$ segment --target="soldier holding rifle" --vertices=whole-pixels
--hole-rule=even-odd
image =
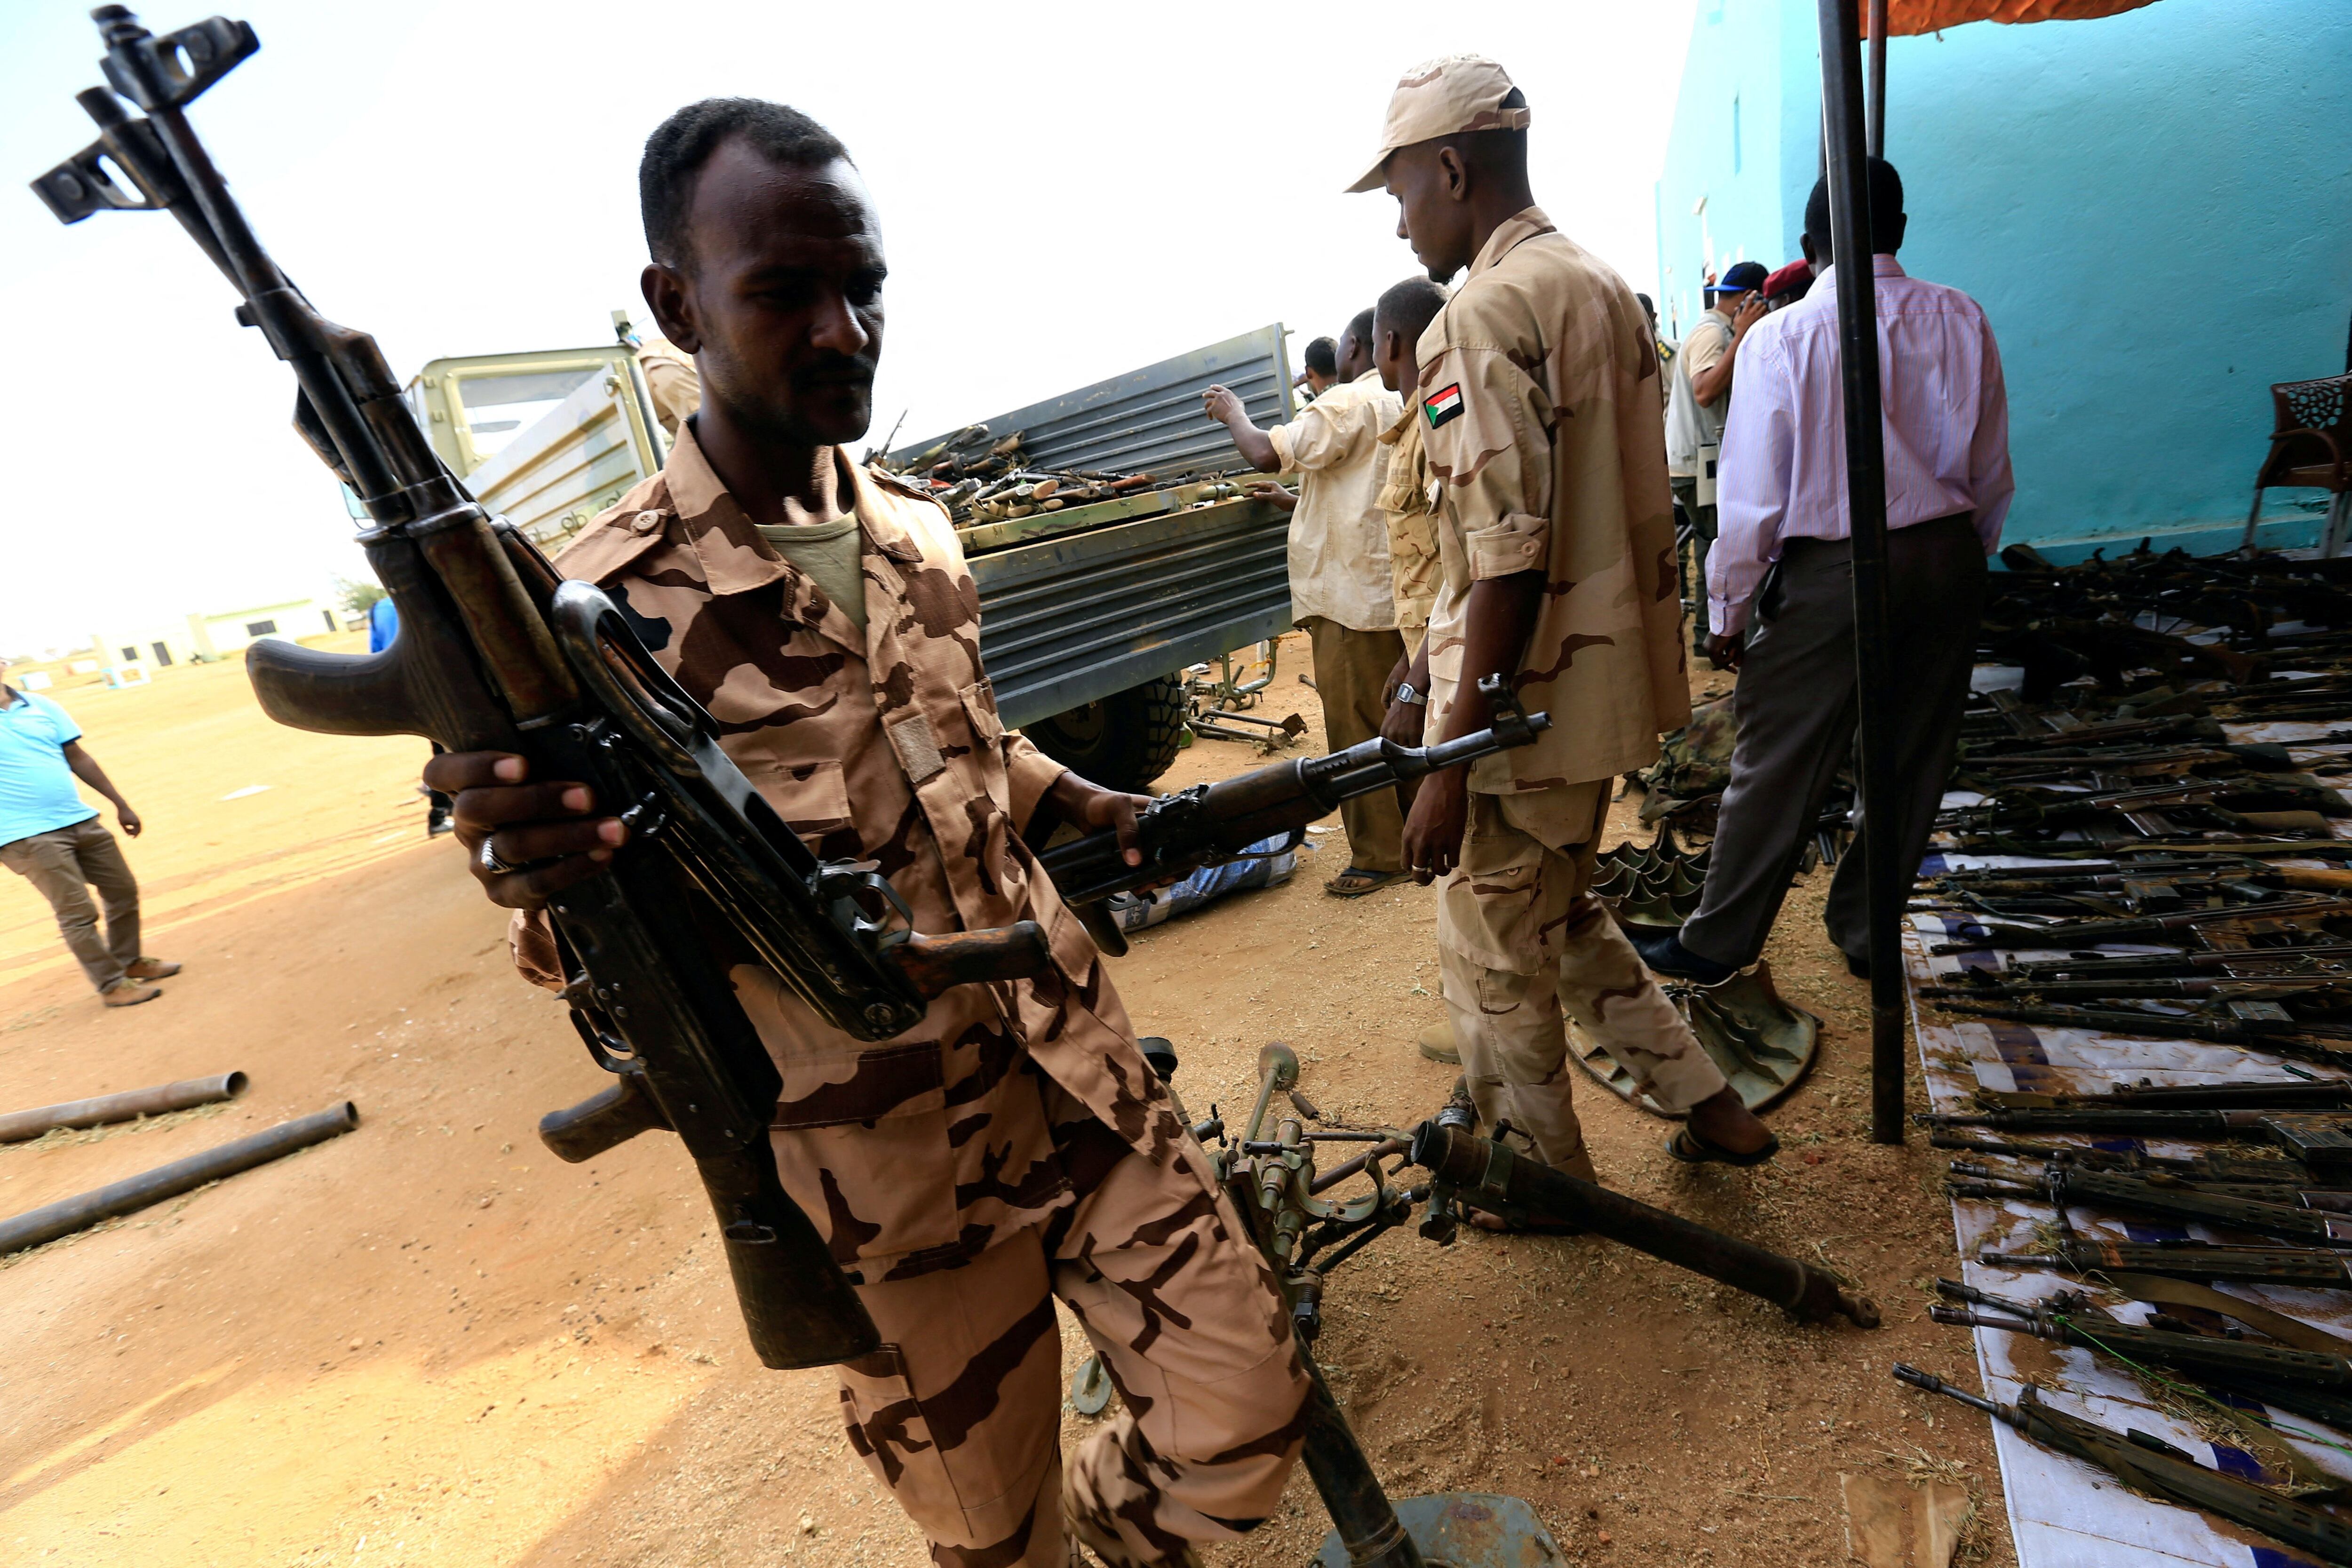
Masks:
[[[979,931],[1034,920],[1045,929],[1054,962],[1035,979],[953,986],[913,1031],[871,1046],[830,1028],[761,966],[735,966],[736,988],[785,1079],[772,1137],[787,1191],[817,1222],[881,1332],[881,1349],[840,1369],[850,1441],[924,1531],[939,1563],[1066,1565],[1065,1527],[1112,1567],[1196,1563],[1192,1542],[1235,1538],[1273,1510],[1298,1450],[1304,1384],[1284,1304],[1203,1156],[1146,1064],[1097,950],[1029,851],[1057,818],[1132,836],[1137,799],[1095,787],[1003,731],[978,655],[978,597],[943,511],[893,479],[853,465],[842,447],[866,431],[882,329],[883,247],[867,192],[841,144],[804,115],[761,100],[723,99],[683,108],[648,141],[639,177],[649,249],[643,290],[664,336],[695,358],[704,401],[679,430],[666,468],[592,524],[561,558],[564,573],[604,587],[657,660],[725,726],[725,749],[795,832],[824,858],[877,861],[922,931]],[[514,908],[517,961],[540,984],[562,983],[545,903],[610,858],[630,828],[582,785],[527,777],[522,758],[478,751],[436,758],[427,782],[456,795],[457,829],[492,900]],[[1071,1307],[1126,1395],[1123,1411],[1064,1463],[1055,1295]]]
[[[1668,1148],[1677,1160],[1755,1164],[1777,1151],[1771,1134],[1742,1104],[1588,887],[1613,777],[1655,758],[1660,731],[1686,722],[1689,705],[1663,442],[1651,378],[1660,373],[1643,310],[1623,279],[1559,232],[1535,203],[1527,179],[1526,99],[1493,60],[1453,56],[1410,70],[1392,94],[1381,152],[1354,191],[1385,188],[1400,202],[1399,229],[1433,280],[1469,273],[1417,344],[1418,399],[1429,470],[1439,482],[1438,537],[1444,580],[1425,639],[1383,727],[1398,742],[1451,739],[1491,722],[1480,679],[1501,675],[1528,709],[1549,710],[1553,726],[1532,743],[1430,778],[1419,790],[1405,832],[1406,859],[1421,881],[1441,880],[1439,934],[1444,994],[1471,1094],[1489,1128],[1507,1120],[1548,1163],[1590,1180],[1594,1173],[1571,1102],[1563,1007],[1667,1110],[1690,1113]]]

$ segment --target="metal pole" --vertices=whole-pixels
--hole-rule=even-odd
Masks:
[[[359,1124],[354,1104],[347,1102],[77,1196],[0,1221],[0,1255],[36,1247],[110,1218],[128,1214],[345,1133]]]
[[[0,1143],[33,1139],[57,1128],[79,1129],[168,1112],[234,1098],[245,1089],[247,1076],[239,1070],[225,1074],[4,1114],[0,1114]]]
[[[1889,719],[1893,707],[1881,385],[1864,133],[1864,94],[1854,0],[1819,0],[1824,122],[1843,384],[1847,507],[1850,522],[1872,997],[1872,1136],[1876,1142],[1900,1144],[1904,1138],[1905,1062],[1899,920],[1912,868],[1900,866]]]
[[[1869,50],[1868,150],[1872,156],[1885,157],[1885,140],[1888,0],[1870,0]]]

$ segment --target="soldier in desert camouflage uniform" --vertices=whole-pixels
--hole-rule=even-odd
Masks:
[[[660,663],[719,720],[725,750],[819,856],[877,861],[925,932],[1041,923],[1054,961],[1037,979],[950,989],[913,1031],[875,1045],[828,1029],[762,968],[738,967],[735,984],[784,1079],[772,1138],[785,1187],[822,1229],[882,1333],[882,1348],[840,1370],[849,1441],[929,1536],[935,1563],[970,1568],[1076,1563],[1065,1529],[1112,1567],[1196,1563],[1192,1542],[1235,1538],[1272,1510],[1298,1449],[1305,1384],[1284,1304],[1205,1159],[1146,1063],[1098,952],[1037,865],[1029,845],[1057,818],[1132,832],[1134,800],[1080,781],[1002,726],[980,658],[978,595],[942,509],[895,478],[855,467],[839,447],[865,430],[881,325],[881,240],[863,185],[837,142],[792,110],[736,99],[682,109],[649,140],[641,176],[650,249],[645,292],[667,338],[696,354],[705,401],[679,431],[666,468],[587,528],[560,559],[564,573],[604,586]],[[578,786],[525,781],[520,759],[474,752],[436,759],[431,777],[457,793],[457,823],[494,900],[515,907],[518,964],[542,985],[559,982],[543,901],[610,855],[626,832]],[[1059,1450],[1060,1357],[1055,1296],[1075,1313],[1124,1396],[1124,1408],[1066,1462]]]
[[[1418,399],[1428,470],[1440,483],[1436,531],[1444,584],[1406,684],[1428,693],[1425,735],[1435,742],[1490,723],[1478,679],[1503,673],[1527,709],[1549,710],[1552,726],[1535,742],[1423,782],[1406,828],[1406,858],[1423,882],[1441,879],[1439,936],[1444,996],[1471,1093],[1489,1126],[1507,1120],[1555,1167],[1591,1175],[1571,1097],[1562,1009],[1630,1071],[1642,1091],[1689,1121],[1668,1147],[1681,1160],[1755,1163],[1777,1147],[1716,1068],[1588,887],[1613,778],[1656,757],[1659,731],[1684,724],[1689,706],[1663,437],[1649,379],[1659,371],[1639,302],[1620,277],[1553,228],[1526,185],[1526,100],[1496,63],[1455,56],[1414,68],[1394,90],[1380,155],[1353,190],[1386,189],[1400,199],[1400,228],[1433,279],[1469,273],[1417,344]],[[1393,709],[1383,731],[1396,735],[1412,718]]]

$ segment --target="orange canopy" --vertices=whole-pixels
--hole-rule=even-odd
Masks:
[[[2088,19],[2122,13],[2151,4],[2154,0],[1888,0],[1889,37],[1923,34],[1980,20],[2016,24],[2067,19]],[[1870,0],[1859,0],[1862,35],[1868,36]]]

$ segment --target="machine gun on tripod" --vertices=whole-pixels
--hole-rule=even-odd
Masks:
[[[1477,1136],[1475,1113],[1463,1097],[1412,1130],[1329,1128],[1299,1092],[1297,1056],[1278,1042],[1261,1049],[1254,1103],[1236,1137],[1216,1111],[1195,1124],[1223,1186],[1282,1285],[1312,1387],[1303,1459],[1336,1525],[1318,1561],[1321,1568],[1495,1568],[1528,1562],[1550,1539],[1524,1500],[1488,1494],[1444,1494],[1391,1503],[1313,1358],[1328,1274],[1379,1237],[1421,1215],[1420,1234],[1443,1245],[1454,1241],[1465,1215],[1489,1213],[1509,1225],[1543,1220],[1615,1241],[1775,1303],[1802,1321],[1843,1320],[1871,1329],[1881,1321],[1877,1305],[1823,1269],[1715,1231],[1521,1156],[1497,1140]],[[1328,1171],[1318,1171],[1317,1155],[1324,1148],[1360,1147],[1360,1152]],[[1162,1041],[1146,1056],[1164,1079],[1174,1073],[1177,1060]],[[1326,1195],[1359,1178],[1370,1187],[1345,1196]],[[1424,1178],[1407,1185],[1401,1178],[1417,1166]],[[1079,1373],[1079,1387],[1092,1384],[1092,1363]],[[1281,1112],[1276,1097],[1286,1096],[1293,1115]]]

